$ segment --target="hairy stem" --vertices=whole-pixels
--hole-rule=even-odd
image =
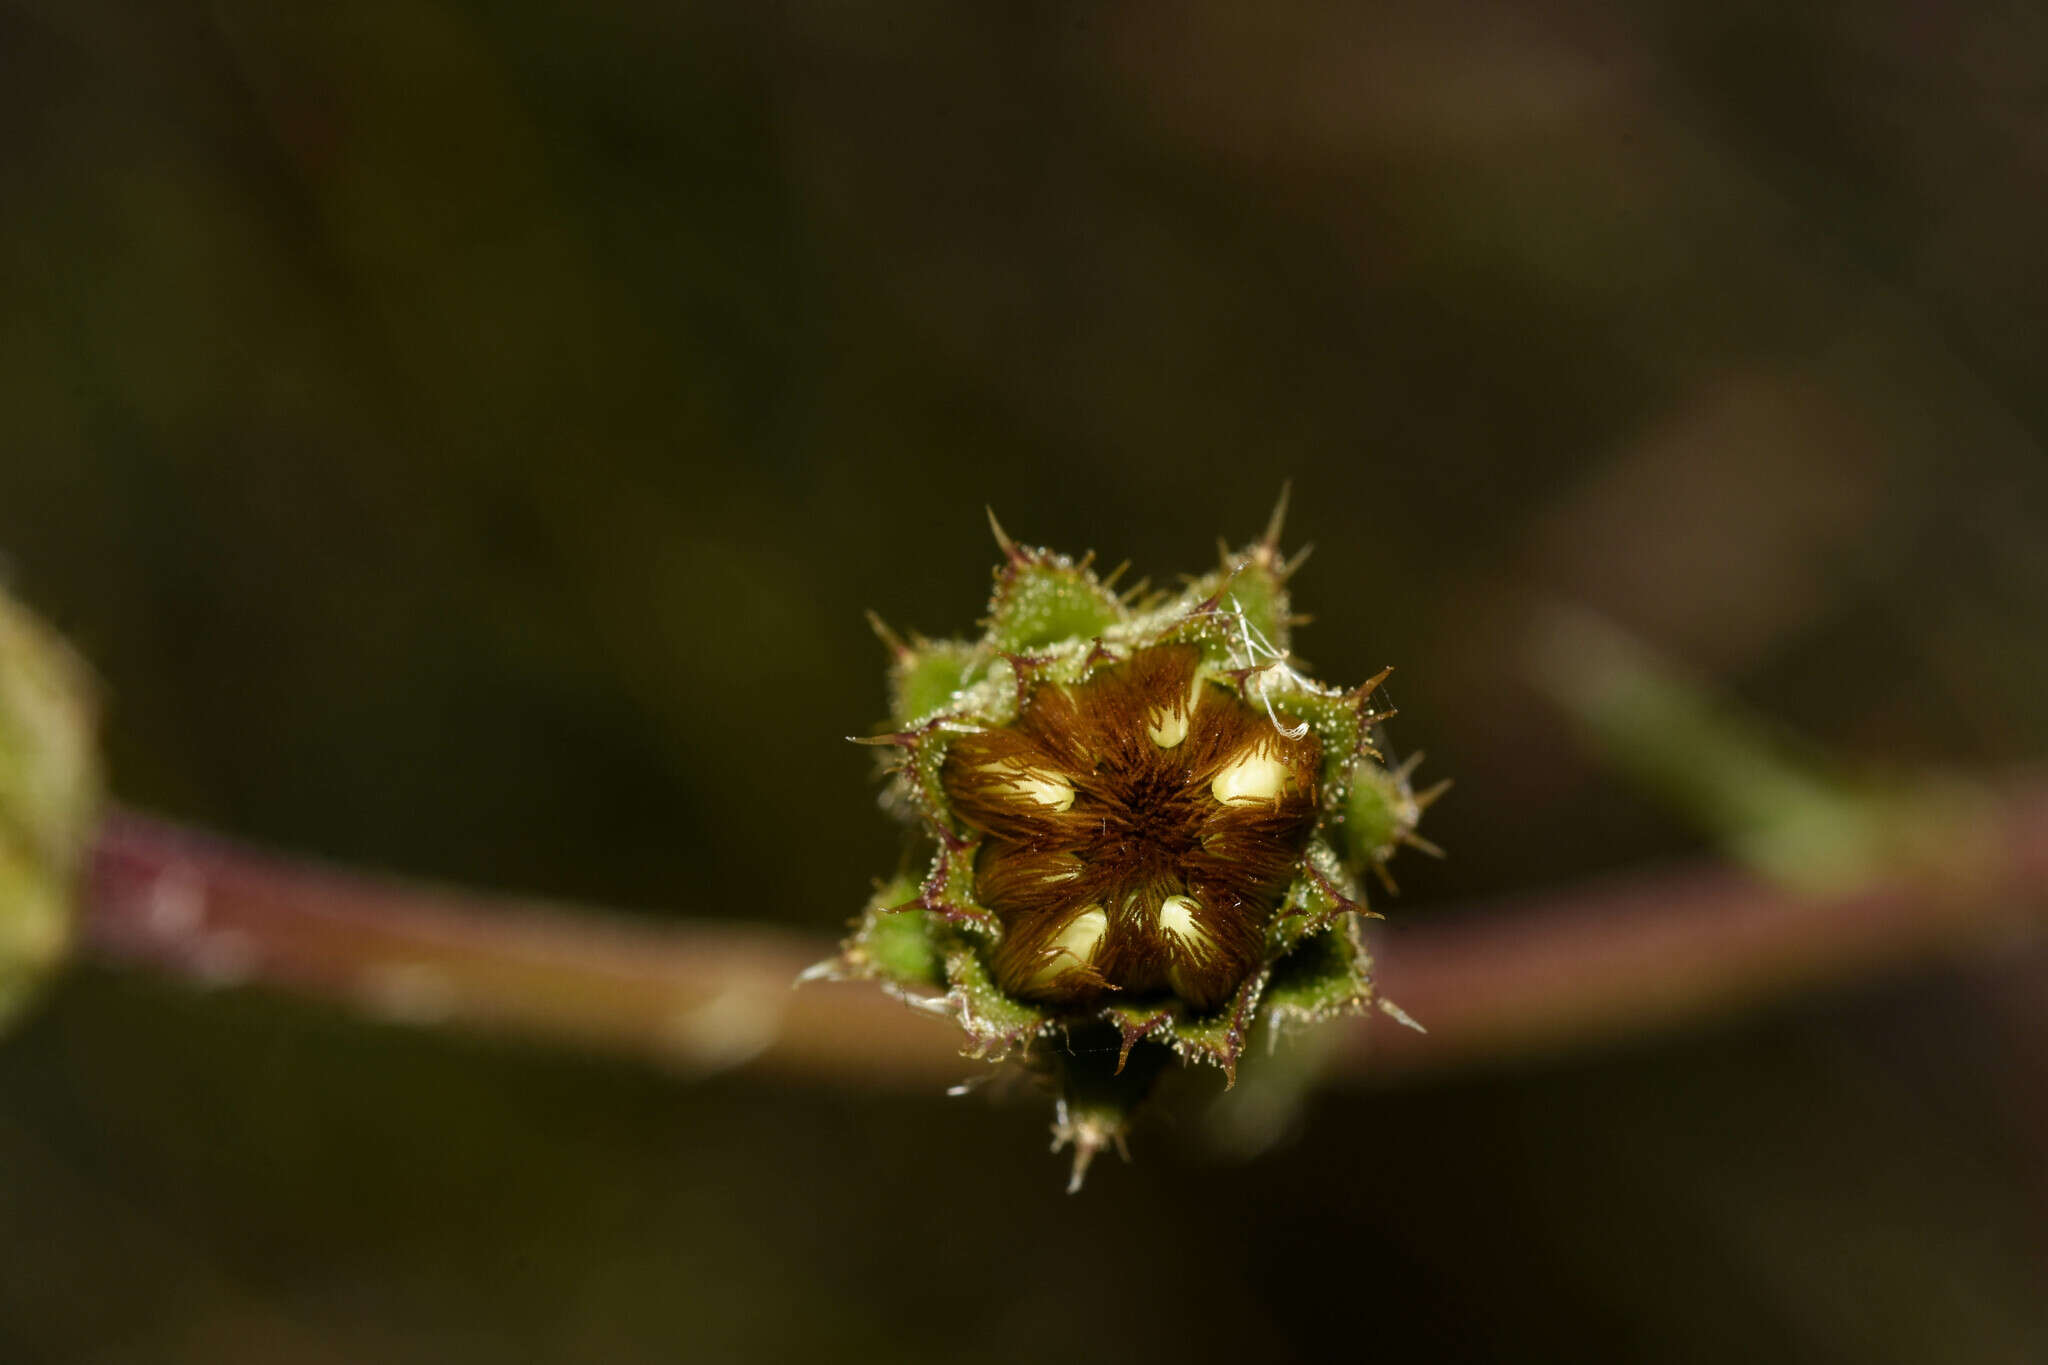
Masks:
[[[871,987],[827,984],[791,989],[800,971],[831,953],[827,940],[747,924],[665,924],[366,877],[257,853],[182,827],[119,811],[102,825],[88,871],[80,943],[91,961],[151,969],[204,986],[252,985],[333,1001],[386,1021],[470,1027],[656,1060],[695,1073],[742,1067],[784,1077],[929,1088],[975,1069],[956,1054],[957,1035]],[[1381,928],[1375,946],[1382,992],[1429,1029],[1422,1035],[1376,1017],[1349,1022],[1332,1061],[1338,1074],[1365,1080],[1600,1046],[1716,1018],[1812,990],[1864,980],[2037,927],[2048,913],[2048,787],[2019,786],[1990,807],[1988,825],[1950,858],[1917,858],[1841,895],[1796,894],[1734,867],[1711,865],[1643,874],[1545,896],[1435,914],[1409,927]]]

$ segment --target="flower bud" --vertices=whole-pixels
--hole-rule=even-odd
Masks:
[[[1374,747],[1376,679],[1346,690],[1308,678],[1290,654],[1291,610],[1276,516],[1266,535],[1175,593],[1119,592],[1084,560],[1015,544],[996,527],[1002,559],[980,637],[932,641],[876,627],[890,651],[891,729],[864,741],[883,752],[887,808],[905,820],[925,873],[880,887],[838,956],[817,974],[871,978],[961,1027],[970,1057],[1020,1060],[1047,1077],[1060,1098],[1056,1143],[1074,1148],[1076,1180],[1103,1145],[1122,1146],[1127,1117],[1167,1062],[1215,1065],[1231,1080],[1255,1023],[1283,1029],[1366,1008],[1377,1001],[1359,921],[1367,912],[1359,876],[1408,844],[1430,793],[1417,797]]]
[[[61,958],[67,944],[76,880],[98,802],[92,702],[85,669],[64,643],[5,595],[0,593],[0,1024],[17,1012]]]
[[[1418,752],[1393,769],[1383,766],[1374,756],[1362,755],[1351,765],[1341,806],[1341,844],[1355,868],[1369,869],[1389,891],[1396,889],[1385,865],[1402,847],[1411,847],[1435,857],[1443,856],[1438,846],[1415,833],[1422,813],[1452,785],[1447,778],[1418,793],[1412,788],[1411,777],[1423,758]]]

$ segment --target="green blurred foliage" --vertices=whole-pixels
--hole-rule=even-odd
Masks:
[[[1393,740],[1460,784],[1429,820],[1450,861],[1404,866],[1398,916],[1691,850],[1689,833],[1592,769],[1521,673],[1539,601],[1582,600],[1855,765],[2006,768],[2048,748],[2048,460],[2039,114],[2048,32],[2024,7],[1600,4],[1040,6],[257,4],[12,0],[0,7],[0,530],[13,588],[74,638],[108,684],[110,768],[123,798],[299,850],[478,884],[837,932],[897,854],[864,754],[840,743],[885,713],[884,659],[860,613],[945,636],[980,613],[988,503],[1016,537],[1167,572],[1256,533],[1283,477],[1295,479],[1304,655],[1331,678],[1395,664]],[[1247,1168],[1211,1164],[1192,1131],[1143,1134],[1143,1163],[1064,1201],[1032,1107],[676,1082],[634,1070],[363,1027],[308,1008],[81,975],[0,1056],[0,1358],[31,1361],[962,1359],[1302,1356],[1334,1340],[1446,1358],[1976,1360],[2045,1358],[2039,952],[2000,966],[1579,1067],[1321,1101],[1298,1143]],[[1003,1252],[966,1239],[970,1217],[1004,1227]],[[1130,1256],[1140,1232],[1201,1258]]]

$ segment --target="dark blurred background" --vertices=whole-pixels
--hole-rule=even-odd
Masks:
[[[1170,577],[1253,535],[1292,476],[1306,658],[1340,681],[1396,663],[1394,742],[1459,783],[1426,828],[1453,856],[1403,865],[1399,918],[1700,852],[1688,828],[1597,768],[1526,680],[1526,636],[1547,600],[1589,603],[1858,771],[2010,773],[2048,749],[2048,20],[2026,4],[1313,4],[354,3],[9,0],[0,6],[0,550],[12,588],[74,638],[106,682],[109,758],[122,799],[295,851],[483,887],[834,933],[897,854],[854,734],[882,710],[881,656],[860,612],[934,634],[968,628],[986,597],[991,503],[1014,534]],[[1247,1166],[1218,1160],[1193,1124],[1161,1124],[1069,1200],[1036,1104],[672,1077],[624,1063],[366,1024],[323,1008],[84,970],[0,1048],[0,1361],[23,1362],[1344,1359],[2006,1361],[2048,1360],[2048,953],[2022,942],[1991,958],[1602,1055],[1317,1098],[1295,1140]]]

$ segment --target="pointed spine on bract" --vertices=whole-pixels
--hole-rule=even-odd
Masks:
[[[1075,1150],[1076,1178],[1103,1145],[1121,1145],[1125,1121],[1165,1059],[1216,1066],[1231,1082],[1253,1029],[1288,1030],[1378,1004],[1360,921],[1369,915],[1362,880],[1401,846],[1427,847],[1414,825],[1433,794],[1409,789],[1410,764],[1388,768],[1376,743],[1378,677],[1348,690],[1312,680],[1294,662],[1289,580],[1306,556],[1284,557],[1278,545],[1284,498],[1264,536],[1170,594],[1120,592],[1083,559],[1015,543],[990,516],[1001,557],[979,639],[934,641],[874,624],[889,653],[891,724],[868,742],[884,757],[886,807],[910,824],[927,862],[878,889],[840,954],[820,974],[871,978],[962,1027],[970,1057],[1020,1060],[1046,1074],[1061,1097],[1059,1135]]]

